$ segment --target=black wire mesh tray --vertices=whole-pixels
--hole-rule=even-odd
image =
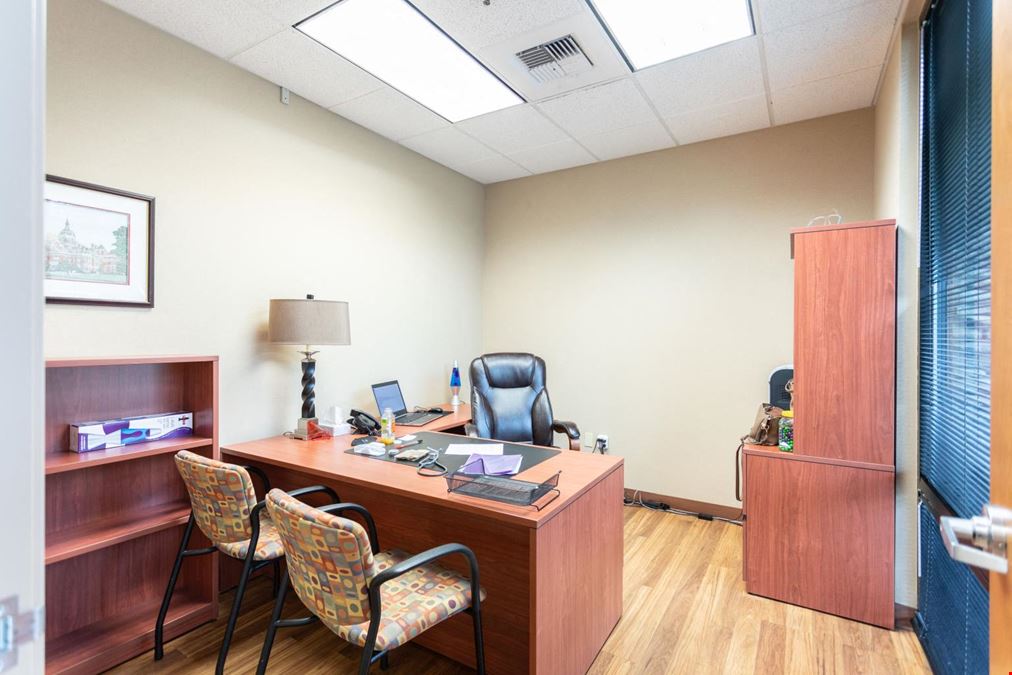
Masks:
[[[539,511],[559,496],[560,492],[557,487],[561,470],[544,481],[539,483],[495,476],[465,474],[458,472],[446,476],[448,492],[520,506],[532,506]],[[540,504],[536,503],[553,492],[552,498]]]

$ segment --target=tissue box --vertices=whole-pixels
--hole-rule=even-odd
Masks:
[[[76,423],[70,425],[70,451],[80,453],[112,448],[139,443],[193,435],[193,412],[179,411],[175,412],[145,415],[108,420]]]

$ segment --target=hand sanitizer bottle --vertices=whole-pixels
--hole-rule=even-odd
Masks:
[[[459,406],[461,402],[459,397],[461,382],[457,359],[454,361],[450,379],[450,388],[452,396],[451,400],[451,404],[455,409]]]

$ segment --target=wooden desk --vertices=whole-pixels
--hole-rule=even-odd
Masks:
[[[370,510],[376,521],[382,546],[415,553],[443,543],[458,542],[473,548],[479,560],[482,584],[489,595],[483,608],[488,673],[492,675],[540,674],[545,675],[585,674],[621,615],[623,552],[623,459],[615,457],[565,451],[518,475],[525,480],[543,480],[560,470],[560,497],[539,511],[447,493],[445,479],[418,477],[414,468],[346,453],[353,435],[318,441],[301,441],[277,437],[222,447],[224,460],[253,465],[266,470],[276,488],[289,489],[323,482],[334,487],[343,501],[358,502]],[[415,642],[465,664],[474,665],[470,617],[461,614],[424,633]],[[463,562],[449,557],[444,564],[466,572]],[[444,418],[435,423],[449,424],[460,420]]]

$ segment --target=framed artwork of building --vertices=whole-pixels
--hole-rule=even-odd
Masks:
[[[46,176],[44,205],[44,288],[47,303],[56,303],[142,307],[152,308],[154,303],[154,198],[124,191],[54,176]]]

